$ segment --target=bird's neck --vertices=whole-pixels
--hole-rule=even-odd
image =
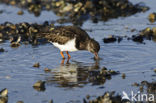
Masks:
[[[90,40],[86,39],[88,40],[83,41],[85,42],[81,42],[77,43],[80,45],[77,45],[77,48],[80,50],[88,50],[90,42]]]

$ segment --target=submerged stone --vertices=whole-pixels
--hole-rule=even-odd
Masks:
[[[38,91],[44,91],[45,89],[45,82],[40,80],[36,82],[33,86],[33,88],[37,90]]]
[[[156,27],[153,27],[152,30],[153,36],[155,36],[156,38]]]
[[[44,70],[46,73],[51,72],[51,69],[47,68],[44,69]]]
[[[6,51],[2,48],[0,48],[0,52],[3,52]]]
[[[4,88],[6,89],[1,90],[0,92],[0,96],[5,97],[9,96],[8,95],[8,89]]]
[[[115,36],[109,36],[111,37],[105,38],[103,39],[104,43],[112,43],[116,41],[117,39],[116,40]]]
[[[25,13],[21,10],[16,13],[19,15],[23,15]]]
[[[18,101],[15,103],[25,103],[22,101]]]
[[[20,46],[20,43],[12,42],[10,46],[13,48],[16,48]]]
[[[123,80],[124,78],[125,80],[126,75],[124,72],[122,75]]]
[[[152,22],[156,21],[156,13],[152,13],[150,14],[149,14],[148,18],[150,22]]]
[[[1,90],[0,93],[0,103],[7,103],[8,101],[8,89],[4,88],[6,89]]]
[[[40,67],[40,64],[38,63],[36,63],[32,66],[38,68]]]
[[[132,38],[133,41],[136,42],[142,43],[143,41],[143,36],[139,35],[133,35]]]

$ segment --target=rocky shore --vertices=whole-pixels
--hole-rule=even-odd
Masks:
[[[129,16],[134,14],[138,12],[144,12],[148,10],[150,8],[141,3],[135,4],[135,5],[130,2],[127,0],[85,0],[62,0],[20,0],[22,1],[16,0],[0,0],[0,3],[4,3],[10,5],[17,6],[21,8],[27,9],[30,13],[34,13],[35,16],[39,16],[43,10],[53,11],[57,16],[61,16],[62,18],[57,21],[60,23],[71,22],[76,25],[81,25],[85,20],[90,19],[94,22],[92,23],[96,23],[99,21],[107,21],[107,20],[112,18],[116,18],[120,16]],[[24,11],[20,11],[16,14],[22,15]]]
[[[23,23],[15,24],[8,22],[6,22],[2,24],[0,24],[0,42],[4,42],[6,40],[10,40],[10,46],[13,47],[17,47],[21,45],[21,43],[24,44],[29,44],[29,43],[33,45],[42,44],[49,42],[45,39],[45,36],[50,34],[55,28],[54,24],[50,24],[46,21],[42,24],[38,24],[36,23],[32,24],[24,22]],[[131,40],[135,42],[143,43],[144,40],[151,40],[156,41],[156,27],[150,28],[148,27],[142,30],[137,34],[130,37],[126,36],[118,36],[112,35],[107,38],[104,38],[103,41],[105,43],[110,43],[118,41],[116,42],[120,43],[123,39]]]
[[[156,41],[156,27],[151,28],[149,27],[146,28],[142,30],[137,34],[135,35],[130,36],[132,37],[124,36],[118,36],[112,35],[107,38],[104,38],[103,41],[105,43],[111,43],[116,42],[120,43],[123,39],[131,40],[135,42],[142,43],[144,43],[144,40],[151,40]]]

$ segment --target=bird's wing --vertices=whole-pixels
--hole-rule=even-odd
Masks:
[[[76,42],[77,41],[81,42],[79,41],[84,42],[89,38],[90,38],[88,34],[82,29],[78,27],[74,26],[65,26],[63,27],[57,27],[48,35],[46,37],[49,41],[53,42],[57,42],[61,44],[63,44],[67,42],[68,40],[76,38]]]
[[[65,44],[68,40],[73,39],[74,39],[75,35],[72,31],[69,30],[64,28],[65,27],[60,27],[56,28],[49,34],[45,36],[47,40],[48,38],[48,41],[60,43],[58,44]]]
[[[68,26],[64,27],[67,28],[65,29],[71,32],[77,37],[81,39],[83,41],[84,41],[88,38],[90,38],[86,31],[85,31],[82,29],[78,27],[74,26]]]

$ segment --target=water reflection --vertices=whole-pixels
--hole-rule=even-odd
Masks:
[[[72,61],[72,63],[71,63],[67,60],[66,64],[62,65],[62,61],[60,66],[54,69],[53,68],[49,75],[46,75],[45,80],[46,78],[46,84],[49,85],[54,85],[54,84],[58,86],[59,87],[83,87],[85,84],[90,83],[93,85],[95,85],[104,84],[106,79],[106,78],[100,76],[100,70],[101,70],[99,66],[99,62],[98,61],[94,61],[96,62],[90,64],[86,64],[81,62]],[[64,63],[64,60],[63,61]]]

